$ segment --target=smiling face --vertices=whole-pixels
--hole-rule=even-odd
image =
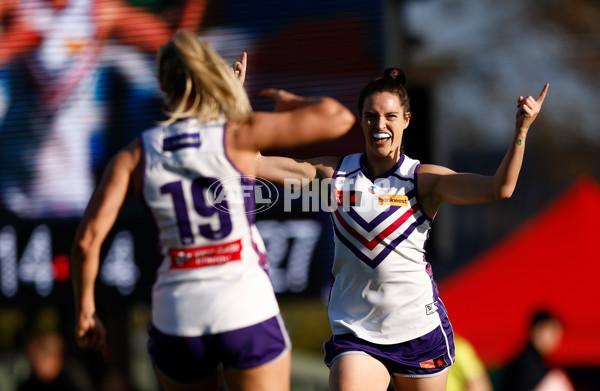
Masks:
[[[385,160],[391,162],[390,168],[397,162],[401,155],[401,145],[404,129],[408,126],[410,118],[410,113],[406,112],[401,104],[398,96],[389,92],[376,92],[366,97],[361,115],[361,123],[365,138],[366,151],[369,162],[373,163],[378,160]]]

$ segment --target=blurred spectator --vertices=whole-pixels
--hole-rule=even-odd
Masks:
[[[450,367],[447,385],[447,391],[491,391],[493,388],[485,366],[479,357],[476,351],[469,341],[459,335],[455,334],[455,363]]]
[[[532,317],[529,330],[529,340],[524,348],[506,367],[501,388],[508,391],[573,391],[574,388],[568,375],[563,369],[551,366],[547,359],[561,342],[563,334],[563,324],[561,320],[548,311],[539,311]]]
[[[25,334],[25,351],[30,367],[30,375],[18,383],[17,391],[44,391],[48,390],[65,391],[87,391],[93,389],[90,381],[82,366],[67,357],[64,338],[59,331],[58,322],[58,315],[52,310],[45,309],[37,315],[31,328]]]

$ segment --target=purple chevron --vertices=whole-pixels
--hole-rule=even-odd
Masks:
[[[373,259],[365,254],[348,240],[345,236],[343,236],[336,226],[336,222],[332,215],[334,233],[339,240],[358,258],[373,269],[377,267],[389,254],[397,246],[409,236],[416,228],[427,220],[426,216],[422,215],[408,227],[401,235],[385,246],[385,248]]]
[[[369,232],[376,228],[377,226],[400,208],[399,206],[390,206],[388,210],[382,212],[375,218],[372,221],[368,222],[361,217],[359,213],[354,210],[354,208],[350,208],[349,210],[345,210],[342,208],[352,219],[364,229]],[[413,197],[415,196],[416,190],[414,189],[406,193],[406,196],[412,201]]]

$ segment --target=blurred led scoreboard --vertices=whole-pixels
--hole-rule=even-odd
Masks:
[[[0,302],[29,302],[41,299],[61,302],[71,294],[69,267],[69,255],[78,220],[19,221],[0,224]],[[271,278],[276,293],[282,295],[299,295],[317,297],[326,296],[330,278],[330,270],[333,252],[329,217],[321,212],[291,215],[284,219],[273,218],[273,212],[264,218],[258,217],[256,224],[266,246]],[[122,214],[102,247],[99,272],[97,280],[97,300],[126,298],[148,301],[156,269],[161,259],[153,223],[147,215],[136,211]]]
[[[72,298],[69,276],[69,254],[83,208],[110,157],[144,130],[163,118],[162,96],[156,82],[155,56],[116,34],[105,41],[90,42],[96,35],[82,35],[76,45],[60,43],[61,34],[84,34],[95,29],[93,15],[99,3],[89,0],[80,2],[66,2],[64,8],[51,11],[52,2],[41,2],[37,5],[48,9],[24,9],[1,21],[0,42],[18,16],[27,14],[34,30],[36,17],[70,12],[68,8],[87,4],[79,19],[54,25],[63,32],[53,36],[50,28],[16,57],[0,65],[0,304],[32,303],[36,300],[63,302]],[[260,96],[259,92],[266,88],[282,88],[303,96],[332,96],[351,109],[355,107],[358,92],[365,82],[381,72],[383,55],[382,32],[383,19],[382,2],[357,0],[288,1],[264,0],[249,2],[233,0],[215,2],[208,0],[198,31],[227,61],[234,62],[245,50],[249,61],[245,87],[255,110],[273,110],[273,102]],[[256,216],[256,224],[266,244],[273,284],[278,295],[327,296],[333,251],[331,240],[331,222],[325,212],[283,213],[275,208]],[[123,298],[148,300],[159,259],[154,226],[139,201],[128,201],[103,246],[97,285],[98,299],[113,303]],[[302,158],[355,152],[362,149],[363,134],[356,128],[342,139],[312,147],[276,153]],[[166,24],[189,0],[171,2],[124,0],[128,4],[164,20]],[[14,2],[18,7],[28,2]],[[63,28],[71,22],[74,28]]]

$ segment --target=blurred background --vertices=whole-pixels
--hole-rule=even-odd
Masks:
[[[405,153],[424,162],[444,165],[459,171],[493,174],[512,139],[518,96],[537,96],[545,83],[550,83],[549,94],[529,136],[523,169],[513,198],[498,203],[473,206],[442,206],[428,243],[428,256],[456,333],[467,339],[480,357],[495,389],[499,389],[504,368],[527,342],[530,315],[542,307],[559,316],[564,325],[564,337],[549,361],[565,369],[577,390],[600,390],[600,315],[595,308],[600,262],[598,250],[600,199],[600,3],[593,0],[480,0],[282,1],[197,0],[0,0],[0,390],[44,389],[43,383],[62,382],[61,389],[158,391],[145,348],[151,286],[159,257],[155,245],[147,243],[153,227],[138,199],[128,200],[104,246],[97,288],[97,309],[109,329],[108,356],[82,351],[75,346],[73,305],[67,259],[77,223],[108,159],[141,132],[163,118],[163,105],[155,78],[155,52],[179,27],[195,31],[233,64],[245,50],[249,58],[246,87],[255,110],[272,110],[273,103],[257,95],[262,88],[283,88],[303,96],[331,95],[355,111],[358,89],[391,65],[405,69],[413,117],[405,136]],[[266,242],[274,284],[294,345],[293,390],[327,390],[327,370],[322,361],[322,344],[330,335],[326,307],[333,250],[329,217],[321,212],[304,213],[296,203],[288,213],[280,199],[273,207],[257,215],[257,225]],[[364,138],[358,126],[340,140],[293,150],[268,152],[301,158],[362,152]]]

